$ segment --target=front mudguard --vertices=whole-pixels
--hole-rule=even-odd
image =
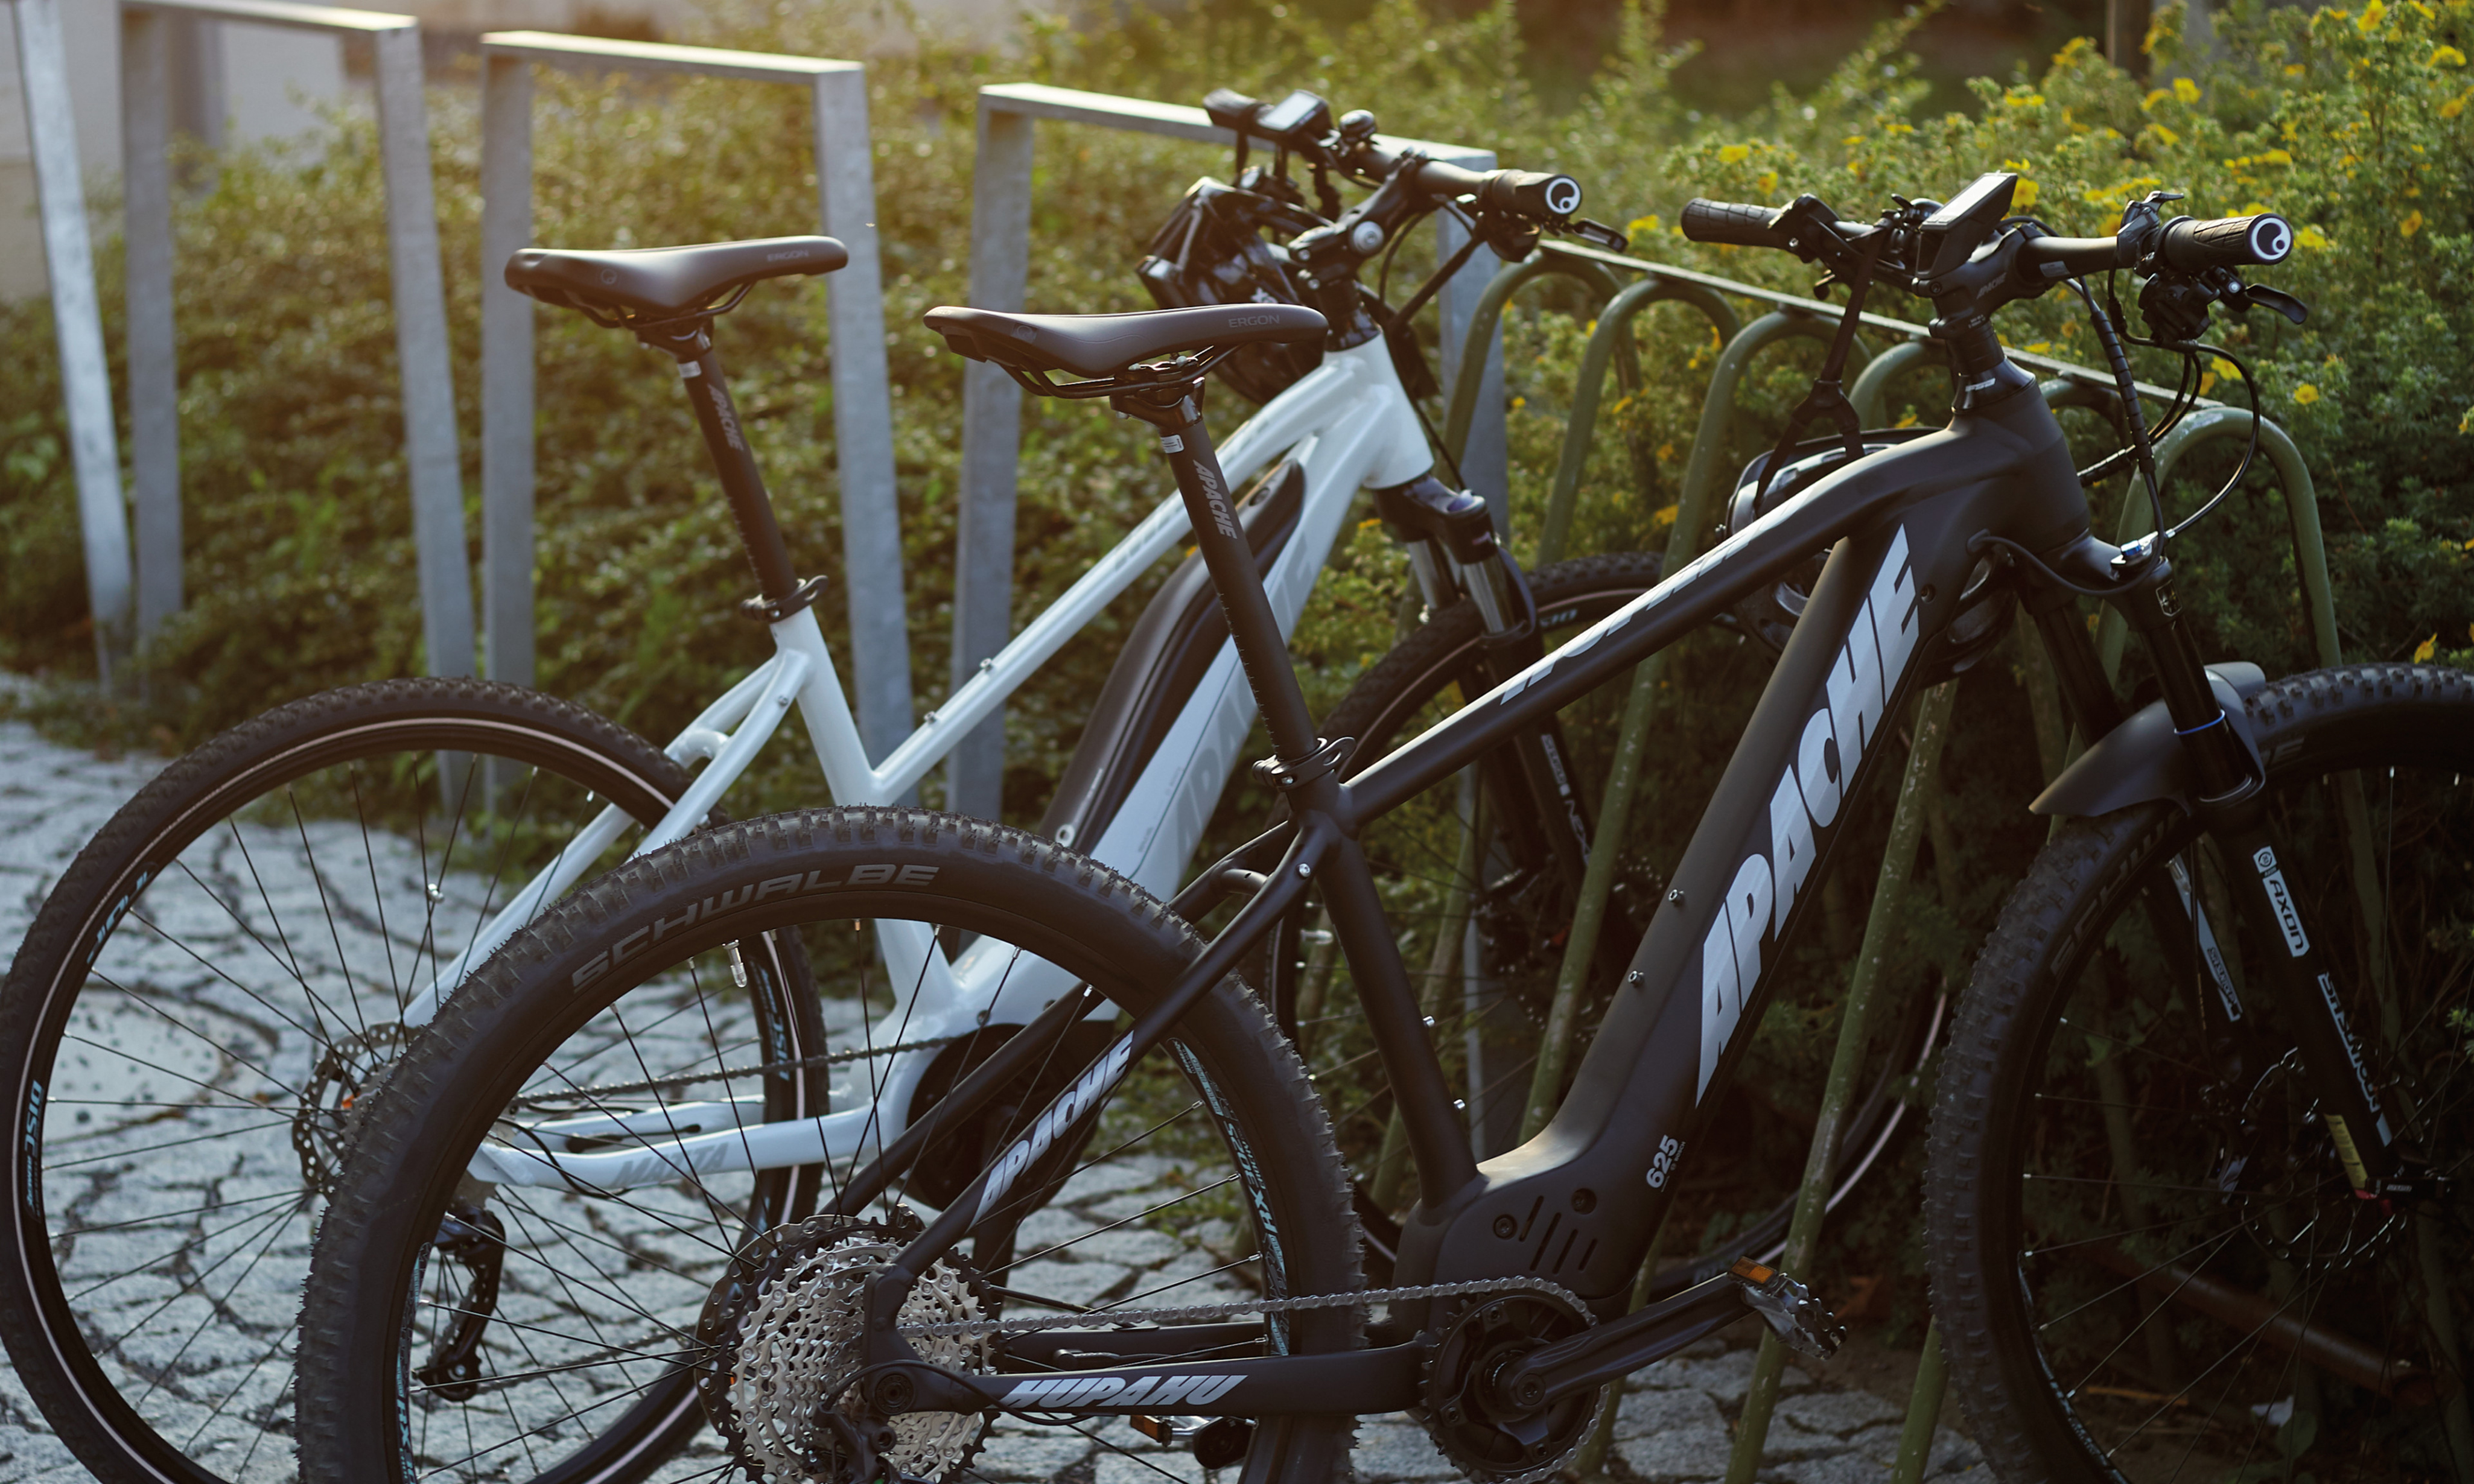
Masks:
[[[2033,814],[2050,816],[2098,816],[2144,802],[2169,799],[2186,810],[2191,809],[2190,761],[2161,699],[2135,712],[2065,769],[2030,805]],[[2268,684],[2261,667],[2245,662],[2224,662],[2205,667],[2228,724],[2258,767],[2260,755],[2246,713],[2245,700]]]

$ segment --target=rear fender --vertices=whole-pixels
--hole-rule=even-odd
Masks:
[[[2190,765],[2164,702],[2159,700],[2137,711],[2069,765],[2031,804],[2031,813],[2048,816],[2095,817],[2147,802],[2170,799],[2187,811],[2190,807]],[[2246,714],[2245,700],[2268,683],[2261,667],[2245,662],[2225,662],[2206,666],[2219,705],[2256,766],[2261,756]]]

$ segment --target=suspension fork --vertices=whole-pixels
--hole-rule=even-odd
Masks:
[[[2224,852],[2225,877],[2239,916],[2253,925],[2268,995],[2279,1004],[2311,1077],[2322,1121],[2356,1194],[2372,1199],[2412,1193],[2397,1137],[2343,1006],[2345,997],[2323,935],[2288,875],[2294,866],[2282,832],[2267,807],[2264,770],[2219,703],[2174,597],[2171,562],[2156,551],[2109,598],[2147,643],[2171,721],[2191,764],[2193,809]]]

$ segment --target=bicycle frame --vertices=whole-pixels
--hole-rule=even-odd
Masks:
[[[1950,667],[1949,628],[1980,559],[1970,543],[1984,531],[2043,551],[2087,532],[2087,507],[2058,424],[2032,394],[1955,415],[1950,428],[1850,461],[1599,623],[1344,784],[1309,725],[1293,675],[1267,661],[1278,641],[1258,587],[1250,592],[1225,522],[1225,486],[1191,403],[1155,414],[1241,646],[1250,651],[1295,819],[1230,859],[1281,852],[1261,888],[1171,990],[1087,1070],[1078,1090],[1050,1108],[872,1285],[870,1314],[889,1321],[912,1281],[1003,1203],[1012,1178],[1037,1155],[1039,1131],[1070,1123],[1175,1026],[1314,885],[1321,886],[1407,1130],[1422,1198],[1406,1222],[1394,1281],[1403,1286],[1528,1275],[1560,1283],[1607,1315],[1617,1314],[1671,1190],[1664,1176],[1694,1138],[1775,990],[1783,945],[1807,918],[1815,882],[1844,835],[1845,807],[1893,750],[1880,742],[1916,690]],[[1355,830],[1753,594],[1826,547],[1831,552],[1803,613],[1559,1113],[1535,1139],[1481,1164],[1471,1160]],[[1384,1411],[1415,1402],[1414,1343],[1335,1356],[1185,1361],[1042,1375],[1032,1398],[1022,1376],[971,1376],[921,1363],[889,1323],[867,1331],[872,1400],[882,1412],[1005,1407],[1092,1413],[1161,1410],[1163,1387],[1183,1392],[1174,1409],[1201,1416]],[[855,1213],[885,1186],[883,1162],[846,1184],[835,1209]],[[1698,1290],[1661,1307],[1661,1323],[1710,1305]],[[1109,1331],[1075,1331],[1077,1349],[1109,1352]],[[966,1116],[977,1077],[948,1094]],[[1159,1355],[1128,1341],[1128,1361]]]
[[[818,623],[806,606],[770,624],[776,655],[736,684],[670,741],[666,751],[677,760],[710,759],[691,787],[636,848],[639,854],[678,839],[702,823],[795,706],[836,803],[893,802],[1086,624],[1193,531],[1184,502],[1172,493],[878,764],[870,763]],[[1263,575],[1283,636],[1296,623],[1361,488],[1401,485],[1428,473],[1432,456],[1384,345],[1378,342],[1327,354],[1322,365],[1263,407],[1229,440],[1227,476],[1246,480],[1285,457],[1300,467],[1306,486],[1296,526]],[[1082,849],[1162,896],[1175,891],[1253,720],[1234,643],[1225,641],[1100,834]],[[723,1104],[670,1103],[654,1115],[662,1128],[723,1125],[724,1131],[690,1137],[670,1157],[697,1169],[769,1168],[856,1158],[903,1133],[912,1094],[934,1058],[924,1049],[885,1057],[863,1085],[833,1091],[834,1114],[795,1124],[750,1124]],[[1050,965],[1010,966],[966,951],[951,961],[920,924],[881,922],[876,930],[890,983],[907,988],[872,1034],[882,1045],[939,1041],[988,1025],[1023,1024],[1073,986]],[[613,805],[510,901],[406,1010],[406,1024],[426,1023],[446,994],[509,936],[580,878],[631,821]],[[645,1149],[560,1156],[484,1150],[473,1174],[491,1182],[556,1186],[577,1180],[607,1190],[676,1177],[676,1167]],[[622,1131],[623,1118],[563,1119],[553,1131],[567,1137]]]

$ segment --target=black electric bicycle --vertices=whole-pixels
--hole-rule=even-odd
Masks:
[[[1990,175],[1946,204],[1903,201],[1873,223],[1841,222],[1809,197],[1782,211],[1692,203],[1687,233],[1798,251],[1852,288],[1841,333],[1807,409],[1836,413],[1835,378],[1868,288],[1888,280],[1932,299],[1959,386],[1950,426],[1909,438],[1782,445],[1740,496],[1713,550],[1374,764],[1344,775],[1349,740],[1316,736],[1202,424],[1200,378],[1234,349],[1325,336],[1313,308],[1264,304],[1194,317],[1029,317],[940,308],[931,325],[1044,395],[1101,398],[1157,428],[1275,748],[1258,768],[1289,814],[1169,903],[1036,835],[912,810],[817,810],[708,831],[614,871],[509,943],[371,1098],[321,1238],[303,1317],[303,1464],[317,1480],[482,1473],[518,1448],[547,1471],[636,1389],[691,1376],[732,1465],[757,1477],[847,1481],[963,1477],[997,1413],[1094,1432],[1117,1416],[1255,1480],[1330,1478],[1362,1414],[1410,1409],[1471,1478],[1542,1479],[1586,1438],[1608,1382],[1754,1310],[1796,1348],[1829,1353],[1837,1327],[1792,1277],[1749,1262],[1627,1316],[1627,1294],[1678,1172],[1745,1046],[1857,794],[1895,748],[1884,739],[1914,693],[1983,652],[2018,605],[2035,616],[2091,750],[2041,802],[2128,840],[2089,910],[2144,909],[2175,1013],[2219,1028],[2239,994],[2251,1066],[2282,1045],[2268,1090],[2320,1116],[2276,1123],[2210,1190],[2267,1207],[2334,1149],[2349,1183],[2322,1205],[2415,1213],[2450,1197],[2442,1133],[2398,1098],[2354,1032],[2372,986],[2339,950],[2332,898],[2300,881],[2281,787],[2330,769],[2456,769],[2474,757],[2474,686],[2430,667],[2322,673],[2267,686],[2250,666],[2203,667],[2179,615],[2162,542],[2099,542],[2059,427],[1992,334],[1992,311],[2074,276],[2137,264],[2197,307],[2245,293],[2230,268],[2282,257],[2290,236],[2273,217],[2198,224],[2134,203],[2117,237],[2065,240],[2005,218],[2015,177]],[[1826,551],[1769,685],[1552,1123],[1535,1140],[1482,1163],[1470,1157],[1359,832]],[[624,1304],[623,1268],[703,1261],[747,1221],[699,1154],[622,1073],[635,1029],[608,1012],[630,994],[691,1004],[733,976],[728,945],[757,931],[801,933],[818,959],[861,918],[918,921],[1001,964],[1060,969],[1071,986],[857,1170],[831,1172],[819,1210],[736,1244],[693,1325]],[[1231,973],[1313,892],[1326,905],[1400,1109],[1419,1191],[1384,1288],[1367,1287],[1350,1186],[1324,1109],[1269,1012]],[[1067,1268],[1108,1237],[1112,1273],[1073,1313],[1030,1315],[980,1265],[994,1234]],[[2124,717],[2073,602],[2087,593],[2122,608],[2147,640],[2163,699]],[[945,1130],[992,1109],[1013,1132],[925,1219],[909,1203]],[[444,1376],[428,1358],[486,1330],[497,1368]],[[1980,1220],[1967,1247],[1986,1269],[2034,1257]],[[1245,902],[1207,945],[1187,918],[1232,888]],[[521,1264],[567,1286],[510,1305],[498,1281]],[[1444,167],[1352,142],[1366,166],[1420,179]],[[2111,321],[2101,317],[2141,463],[2147,445]],[[1985,1159],[2015,1158],[2009,1121],[1978,1126]],[[589,1138],[561,1140],[558,1111],[588,1115]],[[2015,1369],[1970,1392],[2023,1396]]]

